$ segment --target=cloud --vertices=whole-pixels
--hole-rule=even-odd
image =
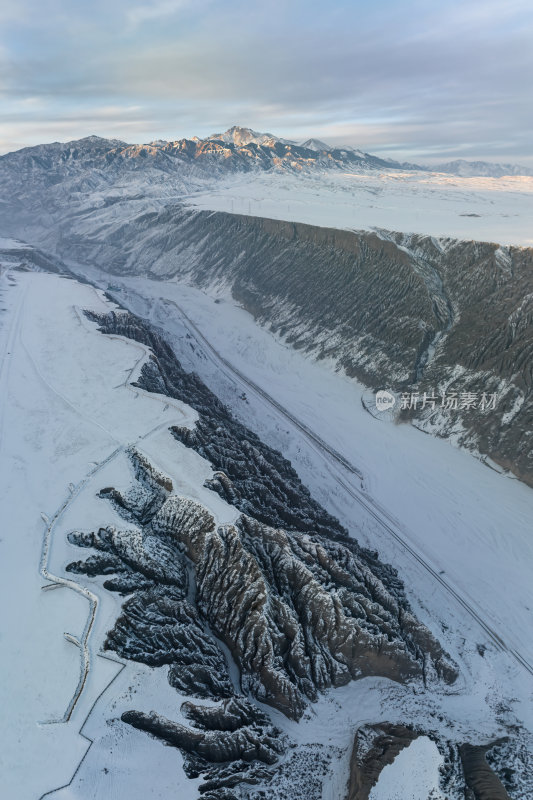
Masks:
[[[182,11],[191,7],[193,0],[154,0],[154,2],[145,3],[135,6],[127,11],[127,20],[131,26],[136,27],[142,23],[174,16]]]
[[[131,113],[122,110],[142,107],[136,131],[150,139],[207,133],[238,122],[293,138],[315,135],[393,154],[437,154],[529,159],[532,155],[527,133],[533,122],[530,88],[533,77],[533,14],[524,0],[478,0],[460,1],[384,0],[377,4],[336,0],[326,6],[313,0],[272,0],[267,4],[251,4],[243,0],[203,3],[190,0],[154,0],[132,6],[123,0],[112,3],[97,0],[89,7],[60,0],[24,0],[34,11],[25,20],[11,19],[0,54],[3,111],[14,121],[24,98],[38,98],[43,105],[35,119],[43,137],[63,120],[68,126],[90,124],[102,131],[124,125],[124,133],[131,132]],[[115,109],[105,120],[97,112],[102,108]],[[84,107],[81,117],[74,121],[71,109]],[[20,140],[29,135],[21,126]]]

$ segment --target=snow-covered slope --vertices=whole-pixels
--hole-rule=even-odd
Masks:
[[[272,146],[277,142],[284,144],[295,144],[297,143],[277,137],[270,133],[263,133],[247,128],[239,126],[234,126],[223,133],[215,133],[207,137],[208,140],[216,140],[235,145],[238,147],[245,146],[252,143],[252,144]],[[300,146],[304,147],[307,145],[303,144]]]
[[[394,785],[403,800],[460,799],[469,787],[485,786],[480,799],[531,797],[533,634],[530,602],[532,491],[512,474],[532,479],[531,249],[445,238],[445,234],[527,243],[533,178],[458,178],[400,166],[354,150],[296,145],[249,129],[235,128],[208,138],[134,145],[94,138],[27,149],[0,159],[0,393],[0,485],[5,526],[0,543],[3,600],[1,705],[5,721],[0,753],[8,768],[7,793],[18,800],[49,796],[62,800],[172,797],[212,800],[324,800],[389,798]],[[424,412],[413,424],[448,441],[394,422],[414,415],[369,415],[369,393],[357,379],[379,386],[386,375],[391,390],[428,391],[423,379],[445,392],[494,391],[497,409]],[[495,457],[483,464],[454,442]]]
[[[283,143],[274,137],[257,143],[246,129],[238,129],[249,144],[234,144],[235,131],[226,133],[222,139],[190,140],[133,145],[92,137],[74,142],[28,148],[0,158],[0,206],[2,210],[1,233],[26,236],[31,229],[56,227],[64,217],[106,209],[108,217],[115,218],[166,206],[177,201],[185,201],[197,207],[348,229],[379,229],[529,246],[533,240],[529,223],[533,215],[533,176],[480,177],[469,169],[467,177],[410,168],[348,148],[311,148]]]
[[[316,138],[312,138],[304,141],[300,144],[301,147],[317,151],[328,151],[334,149],[322,141]]]
[[[530,221],[533,211],[533,177],[513,174],[502,177],[482,177],[469,167],[464,177],[403,165],[350,148],[327,148],[315,140],[299,145],[248,129],[236,127],[206,139],[190,139],[134,145],[93,136],[65,144],[57,143],[28,148],[0,157],[0,206],[2,210],[1,231],[7,234],[59,226],[63,217],[104,210],[113,218],[164,207],[180,199],[198,207],[349,229],[379,229],[520,245],[532,244]]]
[[[59,247],[63,257],[87,262],[114,275],[148,275],[158,280],[180,279],[216,292],[223,287],[264,325],[286,342],[319,359],[330,359],[331,366],[376,388],[385,385],[399,394],[419,395],[415,415],[404,407],[402,418],[489,457],[528,482],[533,483],[532,423],[533,413],[529,351],[533,334],[529,321],[532,286],[529,249],[499,247],[495,244],[445,240],[399,234],[352,232],[218,212],[200,211],[176,206],[125,220],[104,208],[62,226],[60,238],[53,230],[49,243]],[[458,407],[444,410],[443,395],[455,393]],[[474,393],[474,405],[461,405],[463,393]],[[494,397],[490,407],[477,408],[484,395]],[[424,393],[435,398],[421,407]]]
[[[93,601],[86,590],[64,579],[64,563],[72,556],[64,534],[73,521],[68,516],[72,504],[88,525],[100,515],[94,495],[100,480],[119,480],[125,469],[124,450],[128,444],[166,424],[171,417],[192,423],[195,415],[130,390],[123,379],[145,359],[142,349],[129,343],[101,338],[82,320],[81,307],[106,309],[105,301],[92,288],[55,276],[7,270],[1,277],[0,350],[2,354],[0,380],[0,483],[2,515],[1,561],[2,565],[2,678],[0,682],[2,717],[1,755],[4,791],[12,798],[34,800],[46,791],[68,783],[91,742],[81,730],[95,700],[112,679],[119,687],[117,696],[127,688],[119,661],[97,657],[100,640],[118,607],[112,599],[98,598],[92,627],[87,628]],[[173,791],[177,781],[167,752],[156,752],[154,768],[166,768],[166,792]],[[85,653],[79,645],[87,632],[89,668],[76,707],[70,705],[77,692]],[[141,794],[150,782],[134,773]],[[59,575],[58,581],[45,579],[45,573]],[[150,752],[150,742],[143,749],[142,762]],[[131,775],[135,757],[127,767]],[[54,590],[43,592],[43,584]]]

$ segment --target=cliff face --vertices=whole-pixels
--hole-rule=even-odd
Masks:
[[[372,788],[377,782],[384,767],[392,763],[396,757],[404,748],[409,746],[420,734],[412,728],[404,725],[383,723],[379,725],[369,725],[359,728],[356,732],[350,760],[350,772],[349,776],[347,800],[368,800]]]
[[[466,780],[466,784],[471,791],[475,800],[511,800],[504,786],[487,762],[485,756],[486,751],[491,749],[490,746],[476,746],[465,744],[459,748],[460,756]]]

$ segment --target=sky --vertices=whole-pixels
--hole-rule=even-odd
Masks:
[[[533,6],[530,0],[364,0],[261,0],[43,0],[2,0],[0,7],[0,153],[48,141],[65,141],[93,134],[135,142],[208,135],[238,124],[299,141],[312,136],[333,144],[348,144],[382,155],[428,163],[460,158],[510,162],[532,166]]]

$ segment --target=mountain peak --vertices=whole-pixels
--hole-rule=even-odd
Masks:
[[[311,138],[301,143],[300,142],[300,147],[312,150],[318,152],[331,150],[332,148],[322,141],[316,138]]]
[[[238,126],[234,126],[222,133],[213,134],[206,138],[224,141],[226,143],[238,146],[245,146],[251,143],[262,145],[268,142],[275,142],[281,140],[269,133],[258,132],[250,128]]]

